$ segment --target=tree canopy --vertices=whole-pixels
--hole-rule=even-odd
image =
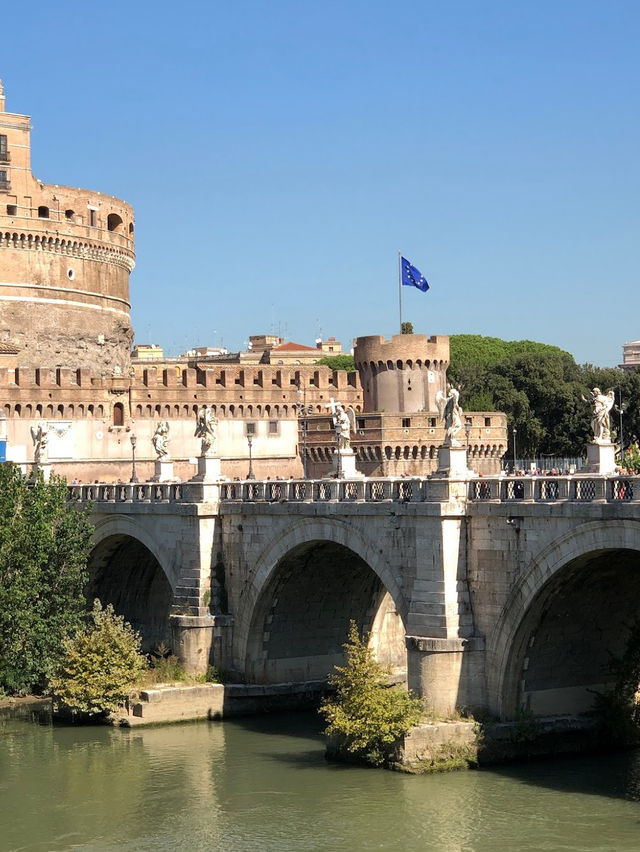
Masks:
[[[329,367],[333,370],[345,370],[347,373],[355,371],[354,357],[349,354],[339,354],[332,356],[327,356],[320,359],[316,362],[321,365],[325,365]]]
[[[86,565],[91,545],[92,528],[88,519],[88,510],[69,502],[66,481],[56,478],[47,484],[41,478],[30,484],[14,464],[0,464],[0,692],[21,693],[43,689],[66,639],[81,626],[86,607],[84,588],[87,580]]]
[[[476,335],[455,335],[450,338],[451,363],[448,372],[449,381],[460,390],[462,406],[468,410],[498,410],[507,413],[509,436],[516,428],[518,456],[534,456],[543,455],[581,456],[591,435],[590,424],[591,408],[583,399],[593,387],[616,390],[616,403],[621,399],[628,409],[623,417],[624,442],[626,447],[640,435],[640,373],[613,368],[600,368],[589,365],[578,365],[570,354],[558,347],[531,341],[509,341]],[[615,434],[619,431],[619,419],[614,411],[611,416]]]

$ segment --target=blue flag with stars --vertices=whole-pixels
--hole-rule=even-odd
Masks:
[[[407,286],[412,286],[417,288],[423,292],[425,292],[429,289],[429,285],[425,277],[416,267],[412,265],[403,257],[401,257],[401,277],[402,285]]]

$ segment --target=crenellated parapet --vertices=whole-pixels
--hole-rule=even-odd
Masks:
[[[446,372],[449,362],[449,337],[399,334],[388,340],[379,335],[356,338],[354,352],[355,363],[362,384],[365,411],[410,412],[436,410],[435,397],[438,390],[444,391],[446,387]]]
[[[241,420],[297,420],[297,405],[302,399],[308,412],[325,415],[330,398],[336,396],[359,412],[362,408],[362,393],[355,373],[349,375],[322,365],[290,367],[207,365],[205,369],[191,367],[179,362],[161,365],[135,364],[129,372],[96,370],[80,367],[0,366],[0,388],[5,416],[10,419],[80,419],[99,417],[116,427],[126,425],[130,421],[166,419],[173,420],[192,420],[203,403],[211,406],[218,417]]]

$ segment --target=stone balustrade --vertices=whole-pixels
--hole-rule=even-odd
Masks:
[[[354,480],[323,479],[319,480],[265,480],[223,481],[216,483],[196,483],[190,482],[164,483],[86,484],[69,486],[71,494],[83,502],[106,503],[166,503],[233,502],[294,503],[315,502],[398,502],[407,503],[446,502],[453,499],[474,502],[487,501],[505,503],[527,502],[548,503],[560,501],[581,502],[640,502],[640,477],[626,476],[593,477],[579,474],[571,476],[508,476],[499,476],[461,480],[440,478],[365,478]]]

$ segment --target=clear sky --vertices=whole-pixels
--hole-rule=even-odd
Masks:
[[[619,364],[623,342],[640,338],[639,298],[640,142],[640,4],[635,0],[537,0],[451,0],[248,0],[170,3],[135,0],[100,3],[31,0],[4,4],[0,66],[9,110],[33,116],[32,170],[44,182],[86,187],[119,196],[136,207],[137,266],[131,278],[132,316],[138,343],[154,342],[173,355],[193,345],[222,345],[237,351],[251,334],[274,333],[311,346],[317,336],[338,336],[348,350],[353,336],[398,332],[397,254],[400,249],[430,280],[429,293],[403,287],[403,317],[426,334],[474,333],[547,342],[566,348],[581,362]]]

